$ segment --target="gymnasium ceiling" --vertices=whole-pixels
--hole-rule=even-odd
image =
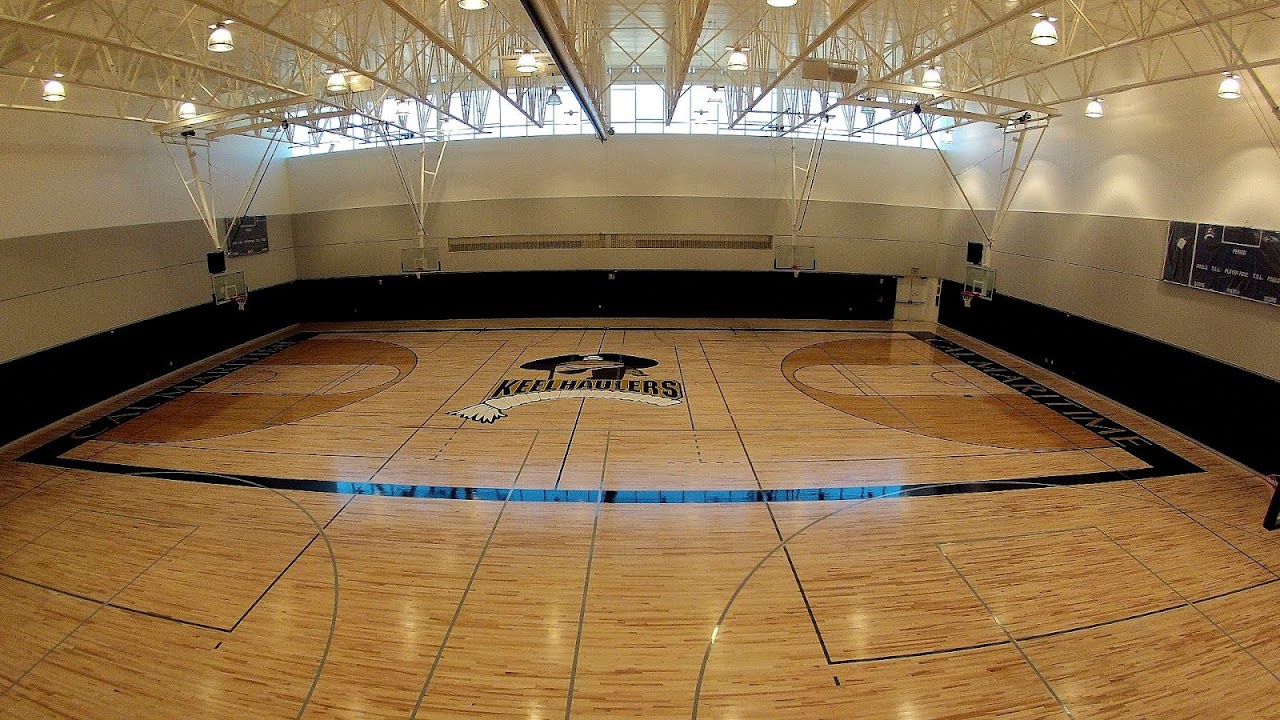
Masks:
[[[722,86],[729,121],[774,124],[783,132],[834,110],[839,103],[902,108],[919,103],[961,123],[1017,114],[1051,115],[1064,103],[1169,81],[1199,77],[1211,93],[1224,70],[1240,72],[1249,93],[1267,96],[1252,69],[1280,63],[1279,0],[798,0],[793,7],[772,7],[763,0],[490,0],[487,8],[467,11],[451,0],[0,0],[0,106],[145,121],[168,133],[188,129],[216,134],[275,132],[281,118],[305,125],[339,117],[343,123],[377,122],[383,101],[408,98],[453,120],[478,127],[493,96],[540,124],[553,86],[608,133],[607,90],[613,84],[657,84],[664,90],[668,118],[690,87]],[[1035,10],[1057,18],[1058,44],[1046,47],[1030,44]],[[232,52],[207,50],[211,24],[226,20],[235,40]],[[42,87],[55,73],[65,74],[66,101],[42,102]],[[926,94],[918,84],[929,64],[941,69],[944,95]],[[514,69],[520,50],[538,49],[539,70],[530,74]],[[338,70],[350,81],[347,92],[326,91],[326,81]],[[177,122],[179,104],[192,99],[199,110],[198,117]],[[734,48],[746,49],[747,69],[727,70]],[[781,102],[760,102],[771,89]]]

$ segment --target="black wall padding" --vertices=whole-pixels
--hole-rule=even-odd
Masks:
[[[213,302],[124,326],[29,355],[0,365],[0,383],[9,390],[10,410],[0,415],[0,445],[93,404],[182,367],[292,324],[297,314],[292,301],[293,287],[285,285],[252,292],[245,311],[239,311],[234,303],[217,306]]]
[[[1280,383],[1196,353],[1068,313],[997,293],[992,301],[974,300],[970,309],[962,306],[959,283],[944,281],[939,322],[1032,362],[1126,405],[1266,474],[1280,472]]]
[[[515,317],[733,317],[891,320],[897,283],[894,277],[837,274],[769,272],[628,271],[543,272],[472,273],[307,280],[251,292],[246,310],[238,311],[234,303],[216,306],[212,302],[87,337],[0,365],[0,386],[10,388],[11,410],[0,415],[0,445],[100,401],[242,343],[299,322]]]
[[[788,272],[604,271],[549,271],[545,272],[460,273],[310,280],[297,282],[302,321],[326,321],[518,317],[732,317],[887,320],[892,319],[897,279],[883,276],[803,273],[797,278]]]

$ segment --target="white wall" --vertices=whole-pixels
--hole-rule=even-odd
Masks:
[[[1215,78],[1203,78],[1130,91],[1104,99],[1105,118],[1083,118],[1084,101],[1060,107],[1064,114],[1050,124],[1012,206],[1014,211],[993,242],[998,291],[1122,328],[1204,354],[1280,380],[1280,309],[1161,282],[1168,219],[1280,228],[1280,151],[1270,146],[1247,102],[1217,99]],[[998,164],[1001,133],[988,125],[974,126],[959,135],[957,165],[966,189],[980,208],[993,208],[1002,185]],[[957,246],[949,253],[943,272],[954,279],[962,277],[962,241],[978,239],[972,220],[963,213],[948,216],[949,236]]]
[[[0,207],[0,328],[0,362],[82,337],[209,301],[211,291],[204,256],[214,246],[160,141],[145,124],[24,111],[0,110],[0,122],[7,130],[0,139],[0,187],[4,187],[5,201]],[[296,277],[286,171],[278,158],[249,212],[270,215],[271,251],[265,255],[231,261],[228,269],[245,271],[251,290],[290,281]],[[249,178],[267,146],[266,141],[230,138],[216,142],[213,150],[215,202],[221,213],[234,213]]]
[[[1066,106],[1045,136],[994,248],[998,291],[1124,328],[1280,379],[1280,310],[1159,282],[1166,222],[1173,219],[1280,227],[1280,158],[1265,140],[1247,103],[1220,101],[1212,78],[1136,90],[1107,98],[1105,119],[1085,120],[1082,102]],[[0,177],[10,201],[0,208],[0,321],[7,327],[0,359],[11,358],[94,332],[208,301],[208,281],[202,263],[208,240],[162,146],[145,125],[0,110],[9,132],[0,141]],[[789,229],[790,141],[758,138],[654,136],[617,136],[604,145],[590,138],[535,138],[450,144],[428,218],[432,243],[451,236],[601,232],[756,233],[785,237]],[[981,236],[935,151],[832,142],[826,144],[810,211],[798,242],[818,245],[820,270],[961,277],[964,242]],[[278,160],[251,212],[271,215],[272,253],[241,261],[254,288],[300,278],[395,273],[400,249],[417,234],[412,215],[385,148]],[[592,250],[444,253],[446,270],[629,268],[767,269],[772,257],[765,251]],[[1002,135],[987,125],[961,132],[949,155],[986,221],[1001,187],[998,159]],[[233,208],[265,144],[236,137],[216,144],[221,208]],[[402,164],[413,167],[417,149],[402,148]]]
[[[447,149],[427,226],[434,241],[443,250],[444,238],[517,234],[629,233],[767,234],[790,240],[792,142],[779,139],[617,135],[604,145],[591,138],[539,138],[453,143]],[[933,274],[942,245],[938,211],[959,201],[942,164],[934,151],[834,142],[825,144],[809,211],[797,242],[817,246],[820,270],[898,274],[914,268]],[[397,273],[399,252],[418,232],[386,148],[289,159],[291,202],[297,224],[299,277]],[[618,268],[768,269],[773,265],[770,251],[618,250],[441,253],[445,271]],[[402,167],[416,168],[416,149],[400,149]],[[795,145],[800,163],[807,163],[811,142],[799,141]],[[430,145],[432,162],[440,146]]]

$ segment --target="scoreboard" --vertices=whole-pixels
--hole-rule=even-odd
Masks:
[[[227,240],[226,254],[231,257],[243,256],[264,253],[269,250],[266,216],[243,216],[236,218],[224,218],[223,223],[223,232]]]
[[[1170,223],[1163,277],[1164,281],[1244,298],[1273,305],[1280,305],[1280,231],[1174,221]]]

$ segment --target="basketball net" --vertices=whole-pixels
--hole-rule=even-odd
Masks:
[[[971,307],[973,298],[979,294],[974,292],[968,291],[962,291],[962,296],[963,304],[966,309]]]
[[[239,311],[244,311],[246,307],[248,297],[246,293],[233,296],[232,298],[237,305]]]
[[[800,275],[800,271],[801,269],[799,264],[795,264],[793,263],[791,267],[792,272],[794,277],[798,278]]]

